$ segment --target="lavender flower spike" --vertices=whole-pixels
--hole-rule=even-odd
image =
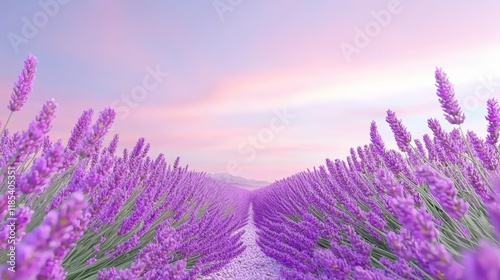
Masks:
[[[25,60],[25,64],[24,68],[20,74],[19,73],[18,79],[14,86],[13,91],[11,95],[11,99],[7,108],[13,112],[20,110],[27,100],[31,91],[35,75],[37,63],[38,62],[36,57],[29,54],[27,60]]]
[[[437,89],[437,94],[442,108],[445,113],[444,115],[447,120],[452,124],[461,124],[465,121],[465,116],[460,107],[455,97],[453,85],[449,81],[446,75],[441,68],[437,68],[435,72],[435,76]]]
[[[486,119],[488,122],[488,134],[486,140],[487,143],[492,145],[496,145],[496,142],[497,144],[500,133],[500,106],[497,100],[495,99],[490,99],[487,101],[487,105],[488,115],[487,114]]]
[[[93,109],[89,109],[85,111],[84,111],[78,120],[75,126],[72,131],[71,137],[69,138],[67,147],[68,149],[73,151],[77,149],[78,144],[82,139],[87,131],[92,121]]]
[[[55,112],[57,105],[57,104],[53,98],[49,100],[43,105],[43,106],[41,111],[39,115],[36,117],[37,127],[43,134],[47,134],[50,130],[51,126],[51,122],[55,117]]]
[[[490,203],[486,204],[486,208],[488,211],[488,215],[489,213],[491,223],[495,230],[498,239],[500,240],[500,177],[494,180],[494,196],[495,196],[494,200]]]
[[[462,199],[457,196],[458,192],[454,185],[453,181],[447,178],[442,178],[439,173],[428,165],[424,165],[416,168],[415,173],[423,182],[428,184],[432,194],[434,195],[436,199],[450,216],[456,219],[458,219],[465,215],[468,210],[469,204]]]
[[[476,279],[493,280],[500,279],[500,249],[497,247],[490,244],[485,241],[481,241],[479,248],[475,252],[469,251],[463,256],[462,263],[465,268],[465,276],[463,279],[469,280]]]
[[[27,194],[32,193],[40,189],[46,185],[50,180],[52,174],[60,170],[63,164],[64,158],[64,148],[61,142],[59,141],[50,148],[40,157],[36,159],[30,171],[22,175],[18,180],[18,187],[23,193]]]
[[[108,132],[112,125],[114,121],[116,114],[114,110],[110,108],[106,108],[101,112],[98,120],[92,127],[85,137],[80,143],[79,147],[77,149],[80,155],[80,156],[89,157],[95,154],[100,149],[104,137]]]
[[[402,124],[401,120],[397,119],[396,115],[393,111],[389,110],[388,109],[386,120],[388,124],[389,124],[394,135],[398,146],[401,151],[406,152],[409,148],[409,143],[410,145],[412,139],[411,134],[407,131],[406,127]]]
[[[378,131],[378,129],[375,121],[372,121],[370,128],[370,137],[371,141],[374,146],[377,153],[382,156],[385,154],[385,146],[381,136]]]
[[[55,110],[57,106],[53,98],[45,103],[41,111],[34,121],[30,123],[29,129],[23,133],[18,149],[23,151],[28,154],[33,152],[43,144],[43,136],[49,132],[51,127],[51,122],[55,116]]]
[[[10,271],[8,264],[0,265],[0,279],[10,280],[19,279],[49,279],[47,278],[39,277],[42,270],[46,267],[47,261],[51,259],[60,246],[71,237],[78,228],[84,218],[84,210],[88,205],[82,193],[77,192],[58,210],[54,210],[48,213],[40,225],[25,236],[22,241],[16,244],[16,259],[17,263],[15,272]],[[52,279],[62,279],[60,278],[49,278]]]

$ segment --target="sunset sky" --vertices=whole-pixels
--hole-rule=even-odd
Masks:
[[[141,136],[151,144],[151,154],[164,153],[171,163],[177,156],[192,169],[210,172],[228,172],[253,179],[273,181],[322,164],[326,158],[346,158],[350,148],[369,143],[369,127],[372,120],[376,121],[387,145],[397,147],[384,117],[387,109],[393,109],[416,138],[429,131],[426,121],[432,116],[445,123],[435,91],[434,70],[441,66],[455,85],[456,94],[467,116],[464,129],[474,129],[481,136],[486,136],[486,99],[494,97],[500,98],[500,1],[363,1],[292,1],[237,0],[195,1],[71,1],[41,0],[37,1],[1,1],[0,6],[0,103],[0,120],[5,121],[9,112],[6,107],[15,81],[29,52],[38,57],[39,65],[33,92],[26,106],[14,115],[8,127],[15,130],[25,130],[46,99],[55,98],[59,105],[51,136],[66,140],[82,111],[92,107],[97,113],[110,105],[117,109],[117,119],[112,133],[120,133],[120,148],[131,148]]]

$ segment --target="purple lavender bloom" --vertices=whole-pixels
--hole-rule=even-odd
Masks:
[[[351,159],[352,159],[355,169],[358,172],[363,172],[363,168],[361,163],[358,161],[355,149],[354,148],[350,148]]]
[[[131,153],[131,158],[139,157],[139,156],[141,153],[142,149],[144,146],[145,142],[145,138],[143,137],[139,138]]]
[[[8,265],[0,266],[0,278],[5,280],[12,279],[32,279],[41,273],[43,269],[47,267],[47,262],[55,256],[56,250],[70,236],[73,229],[78,228],[79,222],[83,215],[83,209],[87,207],[87,203],[81,193],[75,193],[71,199],[61,207],[60,211],[51,211],[45,218],[42,224],[25,236],[25,237],[16,247],[17,264],[15,273],[9,272]]]
[[[388,279],[383,271],[378,269],[369,267],[365,268],[358,266],[354,268],[353,279],[366,280],[383,280]]]
[[[110,257],[111,258],[115,258],[122,254],[126,253],[138,246],[139,246],[139,235],[135,234],[127,240],[122,242],[122,243],[117,244],[116,247],[111,250],[106,252],[106,256]]]
[[[40,113],[36,118],[36,123],[37,127],[43,134],[47,134],[50,130],[51,126],[51,122],[55,117],[55,110],[57,106],[54,99],[49,99],[44,105]]]
[[[437,139],[445,146],[448,148],[451,148],[450,140],[448,135],[443,129],[441,125],[437,119],[432,118],[428,120],[428,127],[432,130],[435,137]]]
[[[52,145],[52,141],[51,141],[49,136],[47,135],[46,135],[43,140],[42,148],[42,152],[45,153],[50,146]]]
[[[392,177],[385,169],[381,168],[377,173],[377,177],[380,182],[383,186],[387,188],[387,192],[390,196],[395,198],[400,197],[404,197],[403,193],[404,191],[402,186],[395,181]]]
[[[433,216],[422,209],[417,210],[414,206],[414,202],[412,198],[403,198],[400,197],[391,199],[393,204],[394,204],[396,215],[401,224],[412,233],[417,240],[423,241],[427,241],[431,242],[437,240],[439,236],[439,232],[435,224],[432,220]]]
[[[357,265],[365,266],[369,266],[371,261],[370,257],[372,245],[371,245],[360,237],[355,231],[352,227],[347,225],[348,226],[344,226],[344,231],[349,241],[353,251],[357,252]]]
[[[108,146],[108,150],[111,155],[114,155],[116,151],[118,145],[119,139],[119,135],[117,134],[115,134],[113,138],[109,144]]]
[[[17,156],[14,161],[14,166],[20,163],[24,156],[35,152],[43,143],[44,139],[44,135],[48,133],[50,129],[50,125],[52,120],[55,116],[55,110],[57,106],[53,98],[45,103],[40,113],[33,122],[30,123],[28,130],[23,133],[20,140],[17,148],[18,150]]]
[[[177,157],[173,165],[173,169],[176,170],[179,168],[180,157]]]
[[[6,193],[5,194],[0,196],[0,220],[4,220],[4,219],[8,212],[8,208],[7,201],[8,203],[8,198],[10,194]]]
[[[140,275],[142,274],[142,270],[136,271],[130,268],[128,269],[117,270],[115,267],[113,267],[106,269],[102,269],[98,274],[97,279],[100,280],[106,280],[110,279],[123,280],[140,279]],[[168,278],[163,278],[159,277],[161,278],[145,278],[148,279],[166,279]]]
[[[189,279],[189,272],[186,272],[186,268],[187,262],[183,260],[178,261],[161,268],[156,268],[149,271],[144,274],[144,279],[165,279],[180,280]]]
[[[78,150],[80,155],[84,157],[89,157],[94,155],[100,148],[102,144],[103,138],[107,133],[111,127],[114,121],[116,114],[114,110],[109,107],[101,112],[99,118],[92,128],[87,134],[85,138],[80,144]]]
[[[384,156],[383,158],[386,165],[389,170],[394,174],[399,174],[399,173],[404,171],[404,167],[405,161],[401,154],[394,150],[389,150]]]
[[[474,150],[475,154],[479,159],[483,166],[487,169],[491,171],[495,172],[500,164],[499,159],[493,146],[485,144],[483,140],[478,137],[473,131],[467,131],[467,137]]]
[[[463,256],[462,263],[465,268],[463,280],[474,280],[478,279],[487,280],[496,280],[500,279],[500,250],[498,247],[488,243],[482,240],[479,247],[476,251],[469,251]]]
[[[410,265],[407,261],[401,258],[400,258],[394,263],[388,259],[384,257],[383,256],[380,260],[380,261],[383,265],[387,267],[399,276],[403,277],[405,279],[411,279],[410,277],[414,269]]]
[[[67,198],[70,194],[80,189],[79,185],[80,186],[85,178],[85,169],[84,164],[79,164],[75,169],[73,174],[74,174],[71,180],[68,185],[62,188],[52,199],[49,205],[48,204],[44,212],[48,213],[52,210],[58,208]],[[92,174],[94,173],[89,173]]]
[[[388,109],[386,120],[389,125],[390,125],[391,129],[393,132],[398,146],[401,151],[406,152],[409,148],[409,143],[410,145],[412,139],[411,135],[403,125],[401,121],[402,120],[397,119],[396,115],[393,111],[389,110]]]
[[[488,115],[487,114],[486,119],[488,122],[488,130],[487,128],[488,134],[485,142],[491,145],[496,145],[496,142],[497,144],[500,133],[500,107],[498,101],[495,99],[490,99],[487,101],[487,105]]]
[[[437,154],[436,147],[434,143],[428,134],[424,134],[423,138],[425,146],[428,152],[429,161],[430,160],[436,160],[437,158]]]
[[[93,110],[91,109],[87,109],[89,110],[85,110],[79,118],[74,128],[73,128],[71,136],[68,141],[67,148],[70,150],[75,151],[78,145],[81,140],[85,135],[92,120]]]
[[[489,216],[491,223],[493,226],[496,232],[497,237],[500,238],[500,203],[496,202],[491,202],[493,203],[486,204],[486,208],[488,211]]]
[[[85,182],[82,186],[84,193],[89,194],[94,193],[95,189],[99,184],[105,180],[112,168],[115,162],[111,154],[106,153],[101,156],[100,160],[97,165],[93,166],[90,170]]]
[[[424,182],[428,184],[432,194],[450,216],[456,219],[461,218],[468,210],[468,204],[463,199],[457,198],[457,191],[452,180],[442,178],[440,174],[429,166],[425,165],[416,169],[416,175]]]
[[[35,77],[36,67],[38,62],[35,56],[29,54],[27,59],[24,63],[24,68],[20,74],[19,73],[18,79],[14,86],[10,101],[8,107],[12,112],[19,111],[23,106],[26,102],[32,89],[33,83]]]
[[[44,266],[40,272],[37,277],[37,280],[47,279],[56,280],[62,280],[67,279],[67,273],[63,267],[62,265],[62,261],[59,259],[55,259],[52,257],[47,260]]]
[[[381,136],[378,131],[378,129],[375,121],[372,121],[370,128],[370,137],[371,141],[375,148],[378,154],[382,156],[385,152],[385,146]]]
[[[328,250],[321,250],[321,249],[314,252],[314,256],[315,260],[323,269],[325,274],[330,277],[336,277],[333,279],[343,279],[349,275],[352,269],[349,263],[343,259],[336,256],[332,251]]]
[[[415,240],[411,234],[406,228],[402,228],[398,234],[391,231],[386,235],[387,243],[392,250],[397,255],[401,258],[406,260],[410,260],[415,258],[417,253]]]
[[[473,164],[469,163],[465,165],[465,171],[464,173],[469,183],[474,189],[477,194],[482,198],[483,202],[488,203],[492,202],[492,197],[489,191],[475,166]]]
[[[9,264],[0,265],[0,279],[6,280],[25,279],[33,279],[40,271],[44,265],[47,259],[48,259],[54,254],[49,250],[43,250],[47,245],[51,232],[51,228],[49,226],[42,224],[26,236],[21,243],[18,243],[16,247],[16,261],[17,263],[15,272],[9,271]],[[53,244],[57,246],[57,243]]]
[[[34,211],[29,208],[30,207],[21,206],[15,210],[14,217],[16,220],[14,221],[16,230],[15,242],[18,243],[26,234],[25,230],[30,221]],[[9,235],[10,231],[10,227],[8,225],[13,221],[7,220],[0,225],[0,249],[7,250],[11,246],[8,242]]]
[[[426,156],[426,155],[423,144],[422,143],[419,139],[415,139],[414,141],[416,145],[417,149],[417,150],[421,156],[425,158]]]
[[[51,226],[52,232],[51,236],[51,240],[56,241],[60,243],[64,238],[63,237],[67,238],[68,231],[80,227],[80,221],[85,217],[83,209],[84,209],[89,205],[81,192],[75,192],[72,196],[64,205],[62,205],[59,211],[53,211],[48,213],[43,223]],[[55,218],[49,218],[52,214]]]
[[[88,213],[83,213],[83,209],[88,205],[81,193],[75,193],[66,204],[63,205],[59,211],[57,219],[50,220],[46,223],[52,226],[53,231],[49,242],[52,243],[56,240],[59,246],[54,246],[52,255],[48,259],[38,275],[38,279],[66,279],[67,273],[63,267],[62,264],[67,254],[75,247],[77,242],[83,235],[89,222],[90,214]],[[54,212],[50,212],[49,215],[53,215]]]
[[[90,265],[96,262],[97,260],[96,256],[92,257],[91,259],[87,260],[86,264],[89,265]]]
[[[174,256],[173,253],[181,244],[178,240],[178,237],[173,230],[167,227],[162,227],[157,232],[154,240],[146,245],[144,248],[139,251],[134,262],[129,269],[118,271],[114,268],[101,270],[99,273],[98,279],[112,279],[108,277],[119,275],[125,273],[132,273],[136,276],[141,276],[149,271],[153,271],[159,267],[167,267],[172,261]],[[136,234],[131,239],[118,245],[115,252],[113,252],[112,257],[115,257],[131,249],[131,246],[138,246],[138,238]]]
[[[437,89],[437,93],[442,108],[445,113],[444,115],[446,119],[452,124],[461,124],[465,121],[465,116],[462,111],[456,99],[453,86],[449,81],[446,74],[438,67],[435,72],[435,76]]]
[[[418,257],[419,262],[427,272],[438,279],[461,279],[461,276],[463,268],[454,260],[453,256],[446,248],[443,244],[439,243],[424,242],[420,242],[418,245]]]
[[[21,175],[21,176],[18,180],[18,186],[21,191],[26,194],[32,193],[36,191],[43,186],[48,183],[52,174],[58,171],[62,167],[64,159],[64,149],[60,141],[55,144],[55,145],[48,149],[44,155],[36,159],[34,164],[29,172]]]

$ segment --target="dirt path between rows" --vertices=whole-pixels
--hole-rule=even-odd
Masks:
[[[253,210],[251,205],[249,211],[250,218],[248,224],[243,228],[246,232],[242,237],[243,242],[247,247],[245,251],[239,256],[233,259],[229,264],[219,271],[199,279],[212,280],[280,280],[279,271],[280,265],[273,259],[264,254],[256,242],[257,235],[256,230],[257,230],[253,222]]]

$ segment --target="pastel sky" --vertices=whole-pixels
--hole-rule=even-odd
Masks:
[[[51,134],[56,138],[67,139],[74,124],[84,109],[92,108],[98,112],[111,105],[118,110],[118,117],[112,133],[120,133],[120,148],[131,147],[142,136],[152,145],[151,154],[164,153],[171,162],[177,156],[192,169],[210,172],[229,172],[253,179],[273,181],[324,163],[325,158],[345,158],[351,148],[369,143],[369,127],[372,120],[376,121],[388,146],[396,147],[385,117],[387,109],[393,109],[416,138],[430,131],[425,122],[432,116],[444,122],[435,91],[434,70],[441,66],[455,85],[456,94],[467,115],[465,129],[473,129],[483,136],[486,132],[485,105],[488,98],[499,97],[500,77],[500,1],[435,1],[285,1],[245,0],[189,1],[96,1],[41,0],[34,1],[1,1],[0,6],[0,104],[7,104],[16,78],[29,52],[38,57],[39,65],[34,90],[26,106],[14,115],[9,127],[16,130],[25,129],[47,99],[55,98],[59,105]],[[5,106],[0,111],[0,119],[5,120],[9,112]]]

